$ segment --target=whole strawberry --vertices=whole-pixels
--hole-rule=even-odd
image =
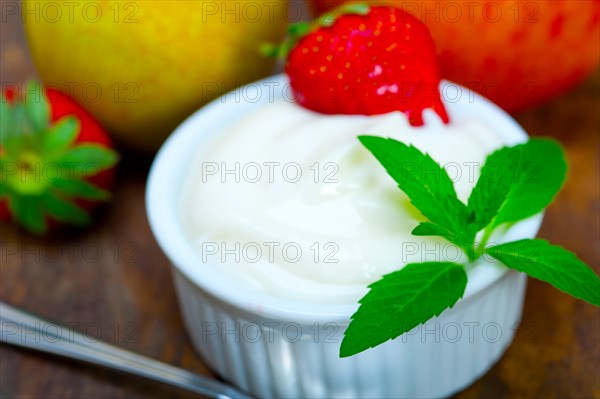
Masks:
[[[315,111],[328,114],[356,114],[371,115],[399,111],[406,113],[412,125],[418,126],[423,124],[422,111],[428,108],[433,109],[447,123],[448,117],[440,98],[439,89],[440,77],[434,43],[425,25],[417,19],[401,9],[390,7],[372,7],[362,4],[350,4],[339,9],[339,14],[322,18],[310,26],[303,22],[290,28],[290,40],[271,52],[282,57],[289,53],[285,69],[296,100],[300,105]]]
[[[21,93],[11,89],[5,90],[0,105],[0,220],[12,220],[34,234],[48,233],[50,226],[65,225],[85,225],[91,222],[90,212],[101,203],[110,199],[115,165],[119,156],[112,148],[112,143],[105,131],[83,108],[66,95],[52,88],[43,89],[39,83],[30,82]]]

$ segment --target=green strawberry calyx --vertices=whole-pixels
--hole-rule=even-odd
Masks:
[[[113,167],[118,161],[118,154],[113,150],[103,145],[95,143],[75,143],[81,128],[79,119],[74,115],[68,115],[54,122],[51,121],[51,106],[45,95],[41,84],[37,82],[28,82],[23,101],[9,101],[3,96],[0,104],[0,201],[5,201],[13,219],[31,233],[44,235],[48,230],[48,219],[53,219],[63,224],[82,226],[91,223],[91,218],[87,211],[76,204],[75,199],[83,199],[95,201],[110,201],[111,193],[90,183],[87,179]]]
[[[291,51],[302,38],[311,32],[319,28],[332,26],[337,19],[343,15],[367,15],[370,11],[370,6],[365,3],[348,3],[323,14],[313,22],[307,22],[303,21],[290,24],[288,28],[288,37],[279,45],[268,43],[262,45],[260,49],[262,54],[266,56],[281,59],[286,59]]]

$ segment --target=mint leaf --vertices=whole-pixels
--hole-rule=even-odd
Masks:
[[[59,191],[71,197],[105,201],[109,200],[112,196],[110,192],[93,185],[83,180],[75,179],[67,179],[61,178],[52,182],[52,186]]]
[[[113,150],[98,144],[85,143],[77,146],[67,151],[57,159],[57,163],[69,171],[68,176],[91,176],[97,174],[103,170],[108,169],[116,164],[118,160],[118,154]]]
[[[506,199],[493,222],[493,227],[505,223],[515,222],[534,215],[540,212],[550,204],[560,190],[566,178],[567,166],[564,152],[559,143],[550,139],[535,138],[521,145],[521,154],[518,172],[516,179]]]
[[[519,167],[522,150],[522,144],[514,147],[504,147],[496,151],[488,156],[482,169],[481,174],[469,197],[468,204],[468,208],[475,216],[473,224],[475,230],[478,231],[489,225],[505,202],[516,181],[519,171]]]
[[[416,147],[407,145],[396,140],[372,136],[358,136],[361,142],[378,160],[384,167],[388,173],[396,182],[401,190],[410,198],[411,202],[430,222],[427,227],[419,226],[412,233],[416,235],[429,235],[433,233],[440,235],[463,248],[467,248],[474,242],[475,232],[469,229],[469,213],[466,206],[458,199],[453,184],[445,170],[428,155],[420,152]]]
[[[438,225],[428,222],[422,222],[414,228],[411,234],[417,236],[440,236],[445,237],[450,235],[452,233]]]
[[[525,273],[530,276],[549,283],[558,289],[571,295],[600,307],[600,279],[591,268],[579,259],[571,252],[561,247],[552,245],[545,240],[535,239],[525,239],[488,248],[486,252],[508,267]]]
[[[370,285],[370,291],[359,301],[361,305],[357,312],[353,314],[351,322],[344,334],[340,350],[340,357],[351,356],[395,338],[434,317],[439,315],[446,309],[453,306],[463,296],[467,282],[467,276],[463,266],[455,263],[445,262],[408,263],[404,268],[386,275],[380,280]]]
[[[26,84],[25,112],[29,122],[35,133],[36,132],[42,132],[49,126],[50,120],[50,106],[43,92],[42,86],[39,82],[31,81]]]
[[[59,153],[64,151],[72,145],[77,137],[80,129],[80,123],[74,116],[66,116],[57,121],[46,133],[43,138],[43,149],[46,154]]]

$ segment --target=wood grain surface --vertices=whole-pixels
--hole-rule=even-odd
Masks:
[[[144,187],[150,159],[125,152],[119,171],[114,202],[101,213],[95,227],[84,232],[41,240],[30,237],[11,225],[0,223],[0,299],[61,323],[65,323],[100,339],[153,358],[205,375],[213,375],[193,349],[185,332],[178,309],[167,260],[158,247],[150,232],[144,208]],[[515,340],[503,358],[480,380],[455,397],[466,398],[600,398],[600,313],[598,309],[568,296],[541,282],[530,280],[522,323]],[[547,212],[540,236],[574,251],[600,274],[600,204],[599,200],[600,140],[600,73],[595,73],[586,83],[564,96],[536,109],[518,116],[518,120],[531,135],[556,137],[566,147],[571,168],[565,188]],[[7,398],[179,398],[197,396],[163,385],[51,356],[0,345],[0,397]],[[35,75],[18,19],[8,18],[1,22],[0,82],[20,82]]]

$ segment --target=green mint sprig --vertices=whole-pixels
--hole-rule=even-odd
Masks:
[[[465,204],[458,199],[453,183],[444,169],[428,155],[414,147],[395,140],[372,136],[360,136],[359,140],[377,159],[427,221],[416,226],[412,234],[418,236],[440,236],[461,248],[473,263],[486,253],[510,268],[549,283],[560,290],[600,307],[600,279],[587,265],[566,249],[539,239],[526,239],[493,246],[487,245],[492,233],[502,226],[507,226],[541,212],[552,202],[566,179],[567,166],[564,152],[557,141],[535,138],[525,143],[499,149],[487,157],[478,180]],[[465,265],[448,262],[410,263],[397,271],[388,274],[369,286],[370,290],[360,301],[360,308],[353,314],[340,348],[340,357],[348,357],[396,338],[450,308],[464,295],[467,283]],[[481,239],[475,242],[480,231]]]

